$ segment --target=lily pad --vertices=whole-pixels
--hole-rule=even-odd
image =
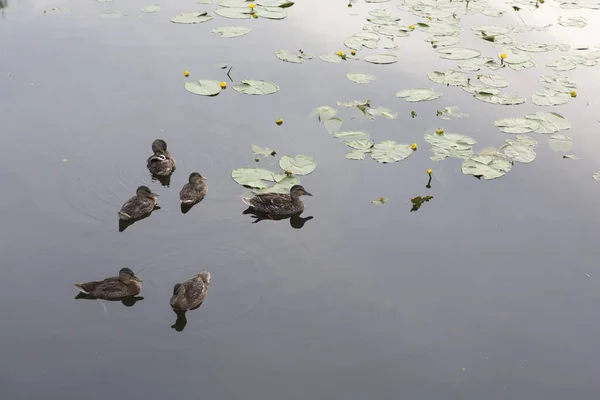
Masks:
[[[550,137],[548,142],[549,146],[553,151],[558,152],[565,153],[571,151],[573,147],[573,143],[572,138],[564,135],[559,134],[555,134]]]
[[[256,195],[260,194],[269,193],[289,193],[292,186],[300,184],[301,182],[299,178],[295,176],[288,176],[284,175],[280,180],[276,182],[273,186],[262,189],[257,189],[253,191]]]
[[[330,54],[321,55],[318,57],[324,61],[332,63],[341,63],[342,61],[342,57],[338,56],[337,53],[328,53]]]
[[[400,144],[394,141],[384,141],[379,143],[375,144],[371,150],[371,155],[374,160],[381,163],[390,163],[399,161],[403,160],[412,154],[413,152],[410,145],[406,144]]]
[[[365,158],[365,152],[361,150],[351,150],[351,151],[347,153],[345,157],[348,159],[353,160],[364,160]]]
[[[447,47],[443,48],[437,49],[437,53],[441,54],[440,57],[441,58],[452,60],[465,60],[477,57],[481,55],[480,51],[472,49],[459,47]]]
[[[466,113],[462,113],[458,111],[461,109],[457,106],[455,105],[453,106],[445,107],[445,108],[441,110],[437,110],[436,114],[445,120],[449,120],[453,118],[458,118],[469,117],[470,115]]]
[[[232,7],[233,8],[224,8],[214,9],[214,13],[222,17],[233,19],[247,19],[251,18],[252,12],[248,7],[240,7],[236,8]]]
[[[259,17],[264,18],[276,20],[280,20],[286,18],[288,14],[285,8],[277,7],[261,7],[257,6],[254,10]]]
[[[347,73],[346,76],[348,79],[356,83],[362,84],[366,84],[376,79],[377,78],[373,75],[365,73]]]
[[[600,171],[598,172],[597,172],[592,175],[593,179],[598,181],[599,179],[600,181]]]
[[[571,128],[571,124],[561,115],[557,113],[553,112],[537,112],[539,113],[527,114],[524,118],[534,120],[538,123],[538,127],[533,132],[540,133],[554,133],[562,130],[566,130]]]
[[[215,80],[200,80],[196,82],[186,82],[184,86],[187,91],[197,95],[210,96],[214,96],[218,95],[221,91],[220,82]]]
[[[146,13],[155,13],[159,11],[160,11],[160,5],[154,4],[153,5],[149,5],[145,7],[144,7],[139,11]]]
[[[260,155],[264,157],[271,156],[275,156],[276,152],[268,147],[262,148],[256,145],[252,145],[251,148],[253,152],[253,154],[258,155]]]
[[[281,158],[279,162],[280,167],[284,170],[289,171],[296,175],[308,175],[316,169],[317,165],[316,161],[312,157],[305,155],[298,155],[295,157],[288,156],[286,155]]]
[[[308,59],[312,59],[313,57],[312,55],[308,55],[304,53],[300,53],[294,54],[286,50],[280,50],[276,52],[275,53],[276,57],[283,61],[293,63],[303,63]]]
[[[214,17],[207,15],[207,12],[187,12],[176,15],[169,20],[174,23],[183,24],[192,24],[203,23],[212,20]]]
[[[312,110],[308,117],[308,118],[312,118],[317,117],[319,121],[324,121],[329,119],[333,117],[337,114],[338,110],[332,107],[328,106],[322,106],[316,108]]]
[[[117,18],[121,17],[125,15],[122,11],[114,10],[116,11],[109,11],[101,13],[101,16],[104,17],[113,18]]]
[[[232,86],[233,89],[241,93],[251,95],[267,95],[275,93],[280,89],[278,85],[268,81],[250,79],[246,80],[242,80],[241,84]]]
[[[371,63],[378,64],[391,64],[397,62],[398,60],[397,56],[396,56],[392,54],[381,54],[377,55],[370,55],[365,57],[364,60]]]
[[[252,30],[246,27],[240,26],[228,26],[226,27],[221,27],[211,30],[212,33],[217,33],[221,34],[221,37],[225,38],[229,38],[241,36],[248,34]]]
[[[440,71],[434,71],[427,74],[430,80],[437,83],[453,86],[465,86],[468,84],[467,77],[464,73],[456,71],[450,70],[444,70]]]
[[[551,51],[556,49],[557,47],[556,45],[552,45],[539,43],[533,43],[529,44],[517,44],[515,47],[520,50],[530,52],[546,52]]]
[[[574,90],[578,87],[577,83],[564,76],[557,74],[553,75],[541,75],[540,80],[546,88],[553,90],[558,92],[569,93]]]
[[[512,167],[511,162],[498,152],[494,154],[483,154],[475,155],[463,161],[461,168],[463,174],[468,175],[472,175],[478,177],[482,177],[487,180],[494,179],[504,176]]]
[[[431,36],[424,40],[437,48],[454,46],[460,42],[461,38],[457,36]]]
[[[232,171],[232,177],[234,181],[243,186],[260,189],[268,188],[270,186],[264,181],[277,182],[284,178],[287,175],[280,173],[276,173],[272,171],[260,168],[239,168]]]
[[[474,97],[482,101],[494,104],[507,105],[516,105],[524,103],[525,99],[517,95],[504,93],[492,94],[488,92],[480,91],[476,93],[475,92]]]
[[[502,132],[516,134],[520,134],[525,133],[532,132],[539,128],[539,122],[535,120],[531,119],[523,118],[503,118],[505,119],[496,120],[494,123],[495,126],[499,127]]]
[[[344,141],[366,140],[370,139],[369,138],[369,134],[367,132],[359,131],[346,131],[342,132],[338,132],[332,135],[336,138],[340,139]]]
[[[339,131],[343,123],[341,119],[333,117],[326,120],[324,123],[325,128],[328,130],[329,134],[332,134]]]
[[[488,75],[483,75],[479,76],[479,80],[484,84],[490,87],[499,88],[504,88],[508,86],[509,84],[508,80],[500,75],[496,74],[486,74]]]
[[[532,102],[539,106],[551,106],[560,105],[568,103],[571,99],[570,93],[558,92],[553,90],[547,89],[545,90],[536,92],[532,97]]]
[[[406,102],[410,102],[427,101],[436,99],[443,95],[440,93],[436,92],[432,89],[426,88],[415,88],[409,89],[402,90],[396,93],[396,97],[405,98]]]
[[[587,26],[587,21],[584,17],[580,17],[566,18],[562,16],[561,15],[558,19],[558,23],[562,26],[566,27],[570,27],[583,28]]]
[[[511,160],[523,163],[528,163],[532,162],[536,159],[535,147],[537,147],[537,143],[538,142],[527,136],[522,135],[518,135],[516,141],[511,139],[506,140],[507,144],[504,150],[505,155],[511,159]]]
[[[508,64],[521,64],[531,60],[532,56],[531,52],[521,51],[514,47],[507,47],[502,49],[502,51],[497,55],[504,54],[506,55],[504,62]]]
[[[473,138],[465,135],[454,133],[445,133],[439,134],[435,131],[431,130],[425,134],[424,138],[431,146],[431,151],[434,155],[429,158],[434,161],[439,161],[449,157],[464,159],[470,157],[473,153],[472,146],[477,143]]]

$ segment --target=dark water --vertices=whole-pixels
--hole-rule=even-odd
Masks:
[[[350,15],[344,1],[299,0],[285,21],[215,19],[203,25],[173,25],[167,18],[181,12],[212,8],[192,1],[163,4],[159,13],[138,18],[137,11],[149,2],[39,2],[10,0],[0,25],[0,119],[2,132],[0,266],[0,386],[5,399],[103,399],[109,397],[144,399],[190,397],[212,399],[441,399],[597,399],[600,368],[600,292],[597,239],[600,186],[590,175],[600,169],[597,67],[566,72],[580,83],[577,100],[553,109],[571,120],[577,160],[565,160],[548,148],[546,136],[536,134],[538,159],[532,164],[517,164],[508,175],[492,182],[461,175],[459,159],[432,163],[422,133],[435,126],[474,136],[481,147],[501,145],[507,136],[491,125],[495,119],[544,110],[530,103],[509,108],[481,103],[459,90],[429,83],[424,72],[455,65],[436,57],[421,33],[398,40],[400,63],[384,66],[362,63],[329,64],[317,59],[299,66],[280,62],[272,53],[283,48],[321,54],[339,49],[344,39],[359,30],[369,8],[393,8],[394,3],[354,5]],[[229,178],[232,168],[254,166],[251,144],[273,147],[280,154],[310,154],[319,167],[301,182],[315,197],[307,198],[305,216],[313,216],[301,229],[293,229],[288,221],[252,223],[240,198],[243,190]],[[345,160],[346,148],[306,115],[315,107],[345,100],[368,98],[401,114],[397,120],[347,121],[343,129],[367,129],[374,139],[419,143],[419,151],[404,162],[389,165]],[[130,307],[114,302],[76,300],[72,283],[111,276],[127,265],[143,278],[143,300]],[[232,78],[270,79],[282,86],[274,96],[245,96],[229,90],[214,98],[196,97],[183,90],[183,69],[197,79],[225,79],[219,63],[233,65]],[[553,27],[549,33],[523,34],[529,40],[593,47],[597,12],[564,11],[549,3],[542,13],[523,13],[531,24],[555,22],[558,15],[586,15],[591,26],[585,29]],[[213,274],[208,298],[199,310],[189,313],[184,331],[173,330],[176,317],[168,303],[173,285],[206,268]],[[141,183],[160,193],[161,209],[119,234],[116,211]],[[168,189],[151,180],[144,166],[153,138],[164,138],[179,164]],[[184,216],[179,210],[178,191],[194,169],[208,177],[208,197]],[[535,54],[536,70],[501,72],[511,80],[510,91],[529,97],[537,88],[537,76],[549,72],[543,65],[559,53]],[[445,93],[439,101],[410,104],[394,97],[399,89],[426,86]],[[226,25],[250,26],[254,31],[243,37],[223,40],[209,30]],[[445,122],[435,117],[435,109],[457,104],[472,117]],[[470,24],[499,21],[482,16],[464,18],[463,45],[491,49],[471,38]],[[347,81],[345,72],[372,72],[378,79],[367,86]],[[410,197],[432,194],[433,200],[411,214]],[[101,11],[124,10],[125,18],[102,18]],[[72,8],[71,12],[42,14],[58,4]],[[382,208],[369,203],[380,196],[394,198]],[[426,189],[426,168],[435,170],[431,189]],[[277,168],[276,161],[264,159],[259,166]],[[273,120],[282,117],[286,123],[278,128]],[[510,13],[502,22],[517,21]]]

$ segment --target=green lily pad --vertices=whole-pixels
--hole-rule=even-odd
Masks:
[[[270,186],[264,181],[277,182],[284,178],[287,175],[260,168],[239,168],[232,171],[232,177],[234,181],[243,186],[260,189],[268,188]]]
[[[341,63],[342,61],[342,57],[338,56],[337,53],[328,53],[330,54],[321,55],[318,57],[324,61],[332,63]]]
[[[210,31],[213,33],[217,33],[221,34],[221,37],[226,38],[231,38],[245,35],[249,33],[251,29],[246,27],[240,26],[229,26],[225,27],[219,27]]]
[[[159,11],[160,11],[160,5],[154,4],[153,5],[149,5],[145,7],[144,7],[139,11],[146,13],[155,13]]]
[[[504,176],[512,167],[512,163],[498,152],[493,154],[481,154],[475,155],[463,161],[461,168],[463,174],[468,175],[472,175],[478,177],[482,177],[487,180],[494,179]]]
[[[392,25],[378,25],[374,26],[373,30],[379,34],[390,37],[405,37],[409,36],[409,32],[411,31],[408,27],[397,24]]]
[[[280,20],[286,18],[288,14],[285,8],[277,7],[261,7],[257,6],[254,10],[259,17],[264,18],[276,20]]]
[[[480,51],[472,49],[459,47],[447,47],[443,48],[437,49],[437,53],[441,54],[440,57],[441,58],[452,60],[465,60],[477,57],[481,55]]]
[[[280,180],[276,182],[273,186],[262,189],[256,189],[252,192],[256,195],[268,193],[289,193],[292,186],[297,185],[302,183],[299,178],[295,176],[288,176],[284,175]]]
[[[376,79],[377,78],[373,75],[364,73],[347,73],[346,76],[348,79],[356,83],[362,84],[366,84]]]
[[[366,153],[364,151],[360,150],[352,150],[346,154],[345,158],[352,160],[364,160],[365,158]]]
[[[498,58],[502,54],[506,54],[506,58],[504,60],[505,63],[510,64],[521,64],[531,60],[532,56],[530,52],[521,51],[514,47],[507,47],[502,49],[502,51],[498,54]]]
[[[522,135],[518,135],[516,141],[511,139],[506,140],[507,144],[504,150],[505,155],[511,159],[511,160],[523,163],[529,163],[534,161],[536,157],[535,149],[538,143],[530,137]]]
[[[286,155],[281,158],[279,162],[279,166],[284,170],[289,171],[296,175],[308,175],[316,169],[317,165],[316,161],[312,157],[305,155],[298,155],[295,157],[288,156]]]
[[[262,148],[256,145],[252,145],[251,147],[253,154],[258,155],[265,157],[269,156],[273,156],[277,153],[276,152],[268,147]]]
[[[497,35],[506,34],[511,32],[511,28],[507,26],[497,25],[478,25],[472,27],[471,30],[482,33],[482,34],[486,35],[490,35],[492,36]]]
[[[479,91],[474,94],[474,97],[482,101],[494,104],[507,105],[516,105],[524,103],[525,99],[517,95],[502,93],[493,94],[488,91]]]
[[[524,115],[526,119],[534,120],[538,123],[538,127],[533,132],[540,133],[554,133],[563,130],[567,130],[571,128],[571,124],[561,115],[557,113],[553,112],[540,112],[531,114]]]
[[[397,56],[396,56],[392,54],[380,54],[376,55],[370,55],[365,57],[364,60],[370,63],[379,64],[391,64],[397,62],[398,60]]]
[[[427,74],[430,80],[437,83],[453,86],[465,86],[468,84],[467,77],[464,73],[456,71],[450,70],[445,70],[441,71],[434,71]]]
[[[425,88],[415,88],[409,89],[402,90],[396,93],[396,97],[404,98],[408,102],[413,102],[434,100],[442,96],[442,93],[435,92],[433,89]]]
[[[598,172],[597,172],[592,175],[593,179],[598,181],[599,179],[600,181],[600,171]]]
[[[438,48],[454,46],[460,42],[461,38],[458,36],[435,36],[435,35],[425,39],[425,41]]]
[[[536,92],[532,97],[532,102],[539,106],[551,106],[564,104],[568,103],[571,99],[570,93],[558,92],[553,90],[547,89],[545,90]]]
[[[366,139],[360,139],[356,140],[350,140],[345,142],[346,145],[356,150],[360,150],[365,152],[369,152],[373,146],[374,142],[370,140]]]
[[[517,44],[515,47],[520,50],[530,52],[546,52],[555,50],[557,47],[556,45],[552,45],[539,43],[532,43],[530,44]]]
[[[499,88],[504,88],[508,86],[509,84],[508,80],[500,75],[496,74],[488,74],[486,75],[481,75],[479,76],[479,80],[484,84],[490,87]]]
[[[511,63],[505,64],[510,68],[516,71],[533,68],[537,65],[536,64],[530,61],[525,61],[527,62],[519,63]]]
[[[346,131],[342,132],[338,132],[332,135],[336,138],[340,139],[344,141],[366,140],[370,139],[369,138],[369,134],[367,132],[359,131]]]
[[[252,10],[247,7],[241,7],[237,8],[224,8],[214,9],[214,13],[222,17],[233,19],[247,19],[251,18]]]
[[[215,80],[200,80],[196,82],[186,82],[184,86],[187,91],[194,94],[206,96],[214,96],[218,95],[221,91],[220,82]]]
[[[242,80],[241,84],[232,86],[233,89],[241,93],[251,95],[267,95],[275,93],[279,90],[279,86],[271,82],[267,81],[259,80],[250,79],[246,80]]]
[[[559,92],[568,93],[574,90],[578,87],[577,83],[562,75],[557,74],[555,75],[542,75],[539,81],[543,82],[544,87],[551,90]]]
[[[429,23],[416,23],[416,29],[427,32],[432,35],[449,36],[456,36],[460,34],[463,29],[459,26],[455,25],[441,22],[430,21]]]
[[[344,45],[350,49],[359,50],[363,47],[370,49],[374,49],[377,48],[377,43],[380,37],[376,34],[371,32],[361,32],[352,36],[344,41]]]
[[[441,118],[445,120],[449,120],[453,118],[460,118],[469,117],[470,115],[466,113],[462,113],[458,111],[461,109],[457,106],[455,105],[453,106],[445,107],[445,108],[441,110],[437,110],[437,115],[441,117]]]
[[[535,120],[524,118],[503,118],[505,119],[496,120],[494,123],[495,126],[499,127],[502,132],[516,134],[520,134],[525,133],[532,132],[539,128],[539,123]]]
[[[375,144],[371,150],[371,157],[376,161],[382,163],[390,163],[399,161],[403,160],[412,154],[413,152],[410,145],[406,144],[400,144],[394,141],[384,141],[379,143]]]
[[[121,17],[125,15],[122,11],[114,10],[116,11],[109,11],[101,13],[101,16],[104,17],[113,18],[117,18]]]
[[[303,63],[308,59],[312,59],[313,57],[312,55],[308,55],[304,53],[300,53],[294,54],[286,50],[280,50],[276,52],[275,53],[276,57],[283,61],[293,63]]]
[[[573,143],[572,138],[564,135],[558,134],[553,134],[549,139],[548,145],[553,151],[558,152],[565,153],[571,151],[573,147]]]
[[[425,134],[424,138],[431,146],[431,151],[434,155],[429,158],[433,161],[439,161],[449,157],[464,159],[470,157],[473,153],[472,146],[477,143],[473,138],[465,135],[454,133],[447,133],[437,134],[435,130],[430,130]]]
[[[209,21],[214,17],[207,15],[207,12],[187,12],[176,15],[169,20],[174,23],[183,24],[192,24],[203,23]]]

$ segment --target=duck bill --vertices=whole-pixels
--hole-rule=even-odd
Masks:
[[[314,195],[310,193],[305,191],[304,194],[304,195],[308,196],[312,196]]]
[[[140,282],[144,282],[142,281],[144,280],[139,277],[135,275],[133,277],[134,280]]]

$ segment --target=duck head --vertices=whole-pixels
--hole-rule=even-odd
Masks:
[[[134,274],[134,272],[129,268],[122,268],[119,272],[119,280],[125,284],[127,285],[130,284],[135,281],[138,282],[143,282],[143,280]]]

